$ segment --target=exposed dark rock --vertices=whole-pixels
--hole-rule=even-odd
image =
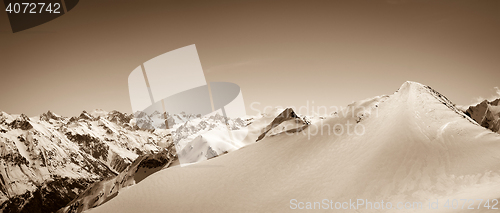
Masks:
[[[112,178],[107,178],[102,181],[94,183],[76,198],[69,203],[66,207],[60,209],[58,212],[63,213],[79,213],[103,204],[118,195],[120,189],[128,186],[132,183],[138,183],[140,182],[150,175],[160,170],[169,166],[176,158],[175,151],[172,146],[157,153],[146,154],[138,157],[137,159],[118,175]],[[107,190],[111,189],[111,191]]]
[[[131,114],[122,113],[115,110],[114,110],[110,112],[107,117],[108,120],[117,124],[122,125],[128,124],[130,121],[134,116]]]
[[[38,212],[43,213],[54,212],[63,207],[72,200],[77,197],[79,193],[83,192],[89,185],[100,180],[98,179],[75,179],[56,177],[53,181],[47,182],[40,186],[33,192],[28,191],[24,194],[16,196],[1,204],[0,208],[3,212],[22,213],[34,213]]]
[[[499,107],[500,98],[490,102],[486,100],[480,103],[475,106],[470,106],[465,112],[465,114],[474,120],[479,124],[484,127],[493,131],[494,132],[500,133],[500,105]]]
[[[73,142],[77,143],[84,152],[93,156],[94,158],[99,159],[106,160],[108,156],[108,152],[109,146],[104,143],[97,138],[91,136],[87,134],[81,135],[82,134],[78,134],[72,135],[70,132],[66,133],[67,138]]]
[[[60,120],[63,118],[53,113],[50,110],[46,113],[42,113],[44,114],[40,115],[40,120],[45,121],[49,121],[51,119],[56,120]]]
[[[296,120],[296,122],[300,122],[303,125],[308,126],[309,122],[306,120],[297,116],[293,109],[289,108],[287,108],[282,112],[265,128],[263,133],[258,137],[256,141],[262,140],[267,134],[270,131],[281,124],[282,123],[289,120]]]
[[[22,114],[19,117],[10,123],[10,127],[13,128],[19,129],[26,130],[32,129],[33,127],[29,122],[30,120],[26,115]]]

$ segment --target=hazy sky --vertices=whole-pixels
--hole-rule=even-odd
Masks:
[[[308,103],[317,106],[344,106],[353,101],[384,94],[393,94],[405,80],[416,81],[431,86],[457,104],[465,105],[474,102],[478,96],[489,97],[495,93],[494,87],[500,86],[500,1],[412,1],[400,0],[378,1],[234,1],[209,1],[83,0],[67,14],[37,27],[13,34],[5,12],[0,13],[0,111],[33,116],[50,110],[65,116],[76,116],[83,110],[103,109],[131,112],[127,82],[129,73],[142,63],[163,53],[195,43],[208,81],[226,81],[240,84],[249,115],[257,113],[249,107],[252,102],[260,102],[259,109],[268,106],[302,106]]]

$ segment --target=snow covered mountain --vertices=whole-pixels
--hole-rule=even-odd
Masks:
[[[351,104],[345,112],[337,113],[335,117],[316,121],[296,134],[278,134],[272,137],[266,137],[241,149],[207,161],[184,167],[173,167],[157,172],[90,212],[282,212],[304,208],[313,208],[317,210],[347,212],[400,212],[409,204],[412,212],[453,212],[468,211],[451,207],[453,202],[461,199],[472,200],[476,205],[464,205],[473,208],[472,212],[498,212],[498,209],[492,209],[493,199],[500,199],[500,135],[483,128],[457,108],[445,97],[429,87],[415,82],[405,82],[394,95],[377,97]],[[483,199],[483,203],[479,205],[477,199]],[[484,205],[488,199],[489,208]]]
[[[37,117],[30,118],[25,115],[10,115],[4,112],[0,113],[0,208],[5,212],[53,212],[64,206],[87,188],[91,183],[114,176],[125,169],[141,154],[158,152],[163,149],[157,144],[169,139],[163,135],[155,132],[137,130],[130,123],[132,116],[114,111],[109,113],[99,110],[92,113],[83,112],[77,117],[67,118],[59,116],[49,111]]]
[[[277,114],[245,118],[245,120],[239,118],[226,120],[218,114],[201,117],[196,115],[155,113],[149,115],[139,112],[140,116],[113,111],[108,113],[102,110],[97,110],[90,113],[83,111],[78,117],[66,118],[55,114],[50,111],[39,116],[30,118],[24,115],[11,115],[0,111],[0,149],[1,153],[0,176],[0,209],[6,212],[54,212],[70,203],[64,211],[78,210],[78,212],[101,204],[114,196],[122,189],[137,183],[148,175],[171,165],[178,165],[175,146],[180,147],[183,153],[190,157],[191,163],[203,161],[240,148],[249,143],[255,142],[262,129],[258,124],[268,125],[259,120],[266,121]],[[250,133],[243,143],[235,145],[227,136],[228,128],[235,134],[243,128],[250,128]],[[166,124],[165,119],[173,119],[168,123],[175,124],[169,129],[154,128]],[[154,168],[145,166],[156,159],[164,159]],[[185,147],[196,147],[196,149],[190,149]],[[280,114],[279,109],[275,113]]]
[[[116,186],[116,191],[136,182],[127,181],[134,175],[138,167],[131,162],[145,163],[147,159],[162,156],[164,152],[175,153],[174,143],[171,132],[174,131],[176,142],[195,137],[214,128],[227,127],[217,116],[205,117],[190,115],[184,113],[172,115],[157,113],[142,116],[137,120],[134,115],[121,113],[116,111],[108,112],[97,110],[90,113],[84,111],[77,117],[66,118],[55,114],[50,111],[39,116],[30,118],[25,115],[11,115],[0,111],[0,209],[6,212],[53,212],[65,206],[85,191],[91,184],[104,180],[116,179],[122,182]],[[169,129],[156,129],[144,128],[161,125],[163,119],[174,119],[175,125]],[[220,153],[211,153],[216,156],[229,150],[212,145],[200,151],[205,153],[209,149],[216,150]],[[237,129],[247,124],[241,120],[229,120],[233,129]],[[174,160],[174,154],[169,154],[165,158]]]
[[[182,116],[178,117],[181,122],[173,126],[171,134],[173,138],[170,146],[163,152],[143,155],[138,158],[125,170],[118,175],[93,184],[84,192],[66,206],[58,211],[62,213],[73,212],[73,213],[80,212],[96,207],[112,199],[124,190],[138,183],[143,180],[148,176],[160,170],[179,166],[180,162],[176,155],[174,146],[180,147],[184,155],[191,160],[191,163],[201,162],[230,152],[257,141],[257,137],[271,131],[277,134],[288,130],[284,128],[277,128],[275,120],[287,121],[297,123],[293,126],[308,125],[304,118],[296,115],[292,109],[283,109],[277,108],[268,113],[255,116],[250,116],[246,118],[240,118],[230,119],[227,126],[223,117],[217,114],[203,117],[197,116],[192,117]],[[236,138],[240,131],[245,130],[245,138],[241,140],[242,144],[236,145],[231,139],[228,134],[227,128],[232,129],[231,134]],[[141,115],[148,120],[162,120],[157,118],[152,119],[146,118],[146,115]]]
[[[497,100],[491,101],[485,100],[475,106],[471,106],[464,112],[482,126],[491,130],[494,132],[500,133],[500,99],[495,99]]]

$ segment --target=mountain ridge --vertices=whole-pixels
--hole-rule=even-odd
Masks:
[[[13,212],[35,212],[39,211],[48,212],[55,211],[70,201],[89,185],[104,178],[115,176],[138,156],[135,152],[139,150],[143,152],[154,152],[162,148],[149,141],[154,134],[142,131],[137,134],[131,133],[132,127],[128,124],[117,122],[112,122],[106,118],[94,117],[84,111],[77,117],[66,118],[49,111],[38,116],[30,117],[23,114],[17,115],[10,115],[4,112],[0,112],[0,176],[2,180],[0,190],[1,210]],[[110,116],[117,113],[109,113]]]
[[[383,143],[395,139],[389,135],[395,135],[402,141],[412,141],[412,147],[432,155],[446,154],[442,147],[450,147],[451,131],[457,136],[468,135],[472,132],[478,133],[470,141],[481,139],[490,143],[493,136],[481,130],[490,126],[478,121],[472,116],[477,109],[471,106],[470,113],[461,111],[443,95],[428,86],[416,82],[406,81],[393,95],[377,97],[349,104],[346,115],[312,121],[296,114],[291,108],[277,110],[267,117],[246,119],[236,118],[226,123],[222,117],[215,115],[203,118],[196,115],[158,113],[148,114],[139,112],[132,114],[110,111],[96,110],[92,112],[82,111],[79,116],[63,117],[49,111],[38,116],[13,115],[0,111],[0,178],[0,210],[14,212],[39,211],[54,212],[63,207],[60,212],[82,211],[112,201],[128,194],[129,188],[118,195],[118,190],[140,183],[141,187],[150,181],[146,176],[155,177],[164,173],[164,167],[179,173],[178,161],[172,152],[178,144],[186,154],[198,157],[191,159],[195,162],[225,155],[214,159],[218,163],[228,164],[224,157],[227,152],[255,142],[276,144],[262,146],[278,146],[286,137],[293,141],[287,146],[299,146],[306,153],[298,153],[293,150],[280,150],[276,153],[263,152],[273,155],[287,152],[309,159],[307,153],[314,155],[325,151],[297,145],[295,140],[314,140],[317,146],[325,146],[326,151],[332,149],[325,141],[342,142],[341,150],[376,157],[369,151],[359,152],[345,149],[353,146],[341,141],[356,141],[361,144],[359,139],[384,138]],[[239,127],[249,129],[246,141],[236,147],[221,146],[217,141],[226,140],[216,135],[219,130],[229,129],[239,131]],[[352,136],[344,134],[336,135],[339,129],[334,126],[347,122],[370,127],[367,133],[372,136],[368,138],[364,135]],[[384,149],[372,147],[371,151],[385,152],[388,147],[399,147],[403,145],[391,142],[386,144]],[[409,187],[430,186],[428,182],[399,182]],[[351,177],[352,180],[338,179],[347,187],[360,177]],[[333,133],[328,138],[310,134],[319,131]],[[444,174],[437,167],[434,172],[419,172],[428,176]],[[175,125],[175,129],[166,129],[164,119]],[[492,179],[498,178],[497,173],[487,174],[482,176]],[[139,168],[148,175],[137,179]],[[318,127],[319,121],[335,128]],[[386,154],[397,158],[404,163],[409,163],[398,155]],[[463,124],[463,118],[478,128]],[[201,162],[200,166],[208,165],[213,169],[213,163]],[[365,186],[372,194],[376,194],[372,186]],[[148,167],[146,162],[155,162],[156,166]],[[268,156],[259,156],[264,159],[276,161]],[[419,188],[419,193],[432,193]],[[482,120],[488,114],[488,110],[484,110]],[[428,150],[427,145],[440,151]],[[253,145],[241,150],[255,149]],[[168,160],[155,161],[157,157]],[[359,173],[367,173],[358,167]],[[456,173],[470,179],[466,174]],[[441,145],[434,148],[433,142]],[[480,159],[472,155],[469,159]],[[254,162],[250,155],[246,159]],[[439,162],[441,157],[433,156]],[[347,190],[341,187],[334,190]],[[443,104],[449,111],[443,110]],[[484,109],[493,109],[491,105]],[[390,119],[380,123],[381,119]],[[448,177],[448,181],[457,182]],[[188,149],[194,146],[199,149]],[[285,159],[291,158],[284,154]],[[268,170],[270,175],[274,170]],[[353,166],[348,171],[357,167]]]
[[[338,126],[359,119],[354,111],[347,116],[330,118],[315,122],[307,128],[308,132],[322,132],[322,135],[284,134],[265,138],[244,148],[209,161],[200,162],[195,169],[175,167],[155,173],[137,185],[130,188],[105,204],[89,212],[107,212],[111,211],[134,212],[140,211],[159,212],[166,209],[176,212],[196,212],[200,211],[217,212],[279,212],[292,210],[291,201],[321,201],[326,198],[330,200],[343,202],[358,198],[373,201],[396,202],[421,202],[426,206],[431,199],[455,199],[466,192],[472,198],[491,199],[500,197],[500,135],[489,131],[466,118],[450,101],[422,85],[409,83],[388,98],[380,98],[354,105],[370,106],[378,109],[378,114],[371,114],[360,121],[357,125],[364,125],[366,131],[362,134],[334,134]],[[442,203],[438,211],[445,210]],[[359,209],[360,213],[372,210]],[[426,208],[420,212],[434,211]]]
[[[67,210],[85,210],[106,201],[116,195],[119,190],[145,178],[143,174],[136,174],[140,167],[142,172],[152,173],[166,165],[177,164],[174,144],[188,144],[198,135],[218,129],[227,131],[229,128],[236,131],[252,122],[253,118],[245,120],[239,118],[227,120],[217,114],[203,117],[185,114],[154,113],[149,115],[144,113],[129,114],[116,111],[107,112],[102,110],[88,112],[84,110],[78,116],[68,117],[60,116],[50,111],[31,118],[23,114],[16,115],[0,112],[0,155],[1,159],[0,170],[1,184],[0,209],[11,212],[54,212],[65,206],[73,200]],[[210,153],[207,159],[212,158],[230,151],[219,143],[212,143],[219,139],[207,136],[210,142],[198,151]],[[83,195],[87,190],[99,191],[109,186],[116,189],[105,196],[92,194]],[[154,168],[142,165],[158,157],[164,159],[171,159]],[[164,119],[174,119],[175,124],[172,129],[163,129],[162,124]],[[137,124],[137,115],[142,118],[141,125],[154,128],[141,129]],[[100,198],[90,203],[89,198]],[[116,180],[117,184],[108,182]],[[191,155],[200,155],[195,152]],[[258,127],[251,131],[259,130]],[[28,175],[23,171],[29,171]],[[52,191],[48,192],[49,187]]]

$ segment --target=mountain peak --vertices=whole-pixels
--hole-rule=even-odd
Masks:
[[[16,128],[24,130],[28,130],[33,128],[33,127],[30,123],[30,118],[24,114],[21,114],[20,116],[15,119],[15,120],[10,123],[10,125],[12,128]]]
[[[500,133],[500,106],[498,106],[500,99],[495,99],[497,100],[491,101],[485,100],[478,104],[474,106],[470,106],[465,112],[466,114],[474,120],[480,125],[495,132]]]
[[[428,85],[424,85],[418,82],[406,81],[400,88],[397,92],[402,100],[406,100],[410,97],[414,97],[417,98],[421,96],[419,95],[424,93],[432,95],[437,101],[448,107],[448,108],[467,120],[472,123],[478,125],[478,123],[468,116],[461,110],[452,102],[448,98],[429,86]]]
[[[499,98],[495,100],[494,100],[491,102],[489,103],[494,106],[499,106],[500,102],[500,98]]]
[[[268,135],[268,132],[277,127],[284,122],[292,120],[297,124],[297,123],[301,123],[297,129],[306,127],[311,123],[305,119],[300,117],[296,114],[292,108],[286,108],[286,109],[282,111],[279,115],[275,117],[273,121],[267,126],[265,128],[262,134],[258,137],[256,141],[260,141],[261,140]]]
[[[398,90],[398,92],[404,93],[404,92],[413,90],[417,88],[422,88],[426,86],[422,84],[417,82],[409,81],[407,81],[403,83]]]
[[[91,120],[92,118],[93,117],[84,110],[80,115],[79,118],[82,119],[87,119]]]
[[[49,121],[51,119],[56,120],[60,120],[61,118],[62,117],[54,113],[49,110],[47,112],[40,115],[40,120],[45,121]]]

